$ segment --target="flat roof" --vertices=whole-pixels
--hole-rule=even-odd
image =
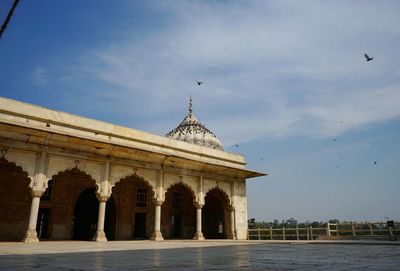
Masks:
[[[17,126],[25,129],[25,133],[28,137],[27,140],[33,143],[44,144],[52,139],[54,144],[72,142],[71,137],[81,140],[73,142],[77,144],[94,144],[93,146],[98,149],[96,142],[101,145],[99,153],[105,155],[109,152],[115,151],[115,147],[137,150],[137,153],[151,153],[159,156],[160,161],[170,159],[167,157],[172,157],[171,161],[190,161],[204,163],[210,165],[219,166],[233,169],[235,171],[239,170],[247,178],[267,175],[244,168],[246,164],[243,156],[236,154],[197,145],[165,137],[134,129],[59,111],[49,109],[39,106],[1,97],[0,98],[0,121],[3,125],[3,130],[8,129],[12,126]],[[9,125],[6,129],[4,125]]]

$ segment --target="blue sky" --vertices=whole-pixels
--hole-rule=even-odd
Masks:
[[[344,220],[383,220],[386,216],[400,221],[400,55],[398,51],[400,40],[400,1],[102,1],[22,0],[0,42],[0,92],[2,96],[162,135],[177,126],[186,114],[189,96],[193,95],[195,116],[222,140],[226,150],[244,155],[250,169],[267,172],[270,176],[248,180],[249,216],[260,220],[287,219],[292,217],[300,221],[337,219]],[[0,16],[4,17],[12,1],[0,1]],[[373,61],[365,62],[364,52],[374,57]],[[200,87],[195,84],[195,80],[205,81]]]

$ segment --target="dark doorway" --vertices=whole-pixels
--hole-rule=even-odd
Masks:
[[[172,236],[175,238],[180,238],[181,236],[181,215],[172,215],[171,218],[172,232]]]
[[[50,213],[50,208],[40,208],[38,213],[38,217],[37,222],[36,229],[38,236],[39,239],[47,239],[48,237],[48,228]]]
[[[135,213],[135,219],[134,234],[134,238],[137,239],[146,239],[146,213]]]
[[[221,191],[217,189],[213,189],[206,194],[205,200],[205,204],[202,211],[202,228],[205,239],[222,239],[227,238],[228,222],[229,222],[226,216],[227,212],[227,208],[228,202],[227,198]]]
[[[73,224],[74,226],[72,240],[92,240],[96,231],[97,226],[98,214],[99,203],[96,197],[95,192],[95,187],[91,188],[88,188],[83,191],[78,198],[76,202],[73,220]]]
[[[107,240],[111,241],[115,240],[116,226],[116,207],[114,197],[111,195],[106,204],[106,208],[105,219],[104,229],[106,236]]]

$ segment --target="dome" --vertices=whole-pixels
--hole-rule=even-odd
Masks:
[[[192,98],[190,98],[189,109],[189,113],[179,125],[178,127],[166,134],[166,137],[187,142],[219,150],[223,150],[223,147],[221,143],[217,138],[214,133],[213,133],[203,125],[199,122],[192,112]]]

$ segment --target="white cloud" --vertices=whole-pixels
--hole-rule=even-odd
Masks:
[[[43,87],[47,85],[48,82],[47,71],[45,68],[41,67],[35,67],[32,74],[32,84],[39,87]]]
[[[154,4],[161,14],[173,17],[172,23],[138,40],[134,31],[127,31],[126,40],[112,41],[109,48],[98,48],[85,57],[81,69],[91,73],[96,78],[113,85],[114,102],[132,114],[141,114],[159,118],[138,128],[162,134],[173,128],[168,126],[176,119],[176,126],[184,116],[189,94],[194,95],[195,113],[226,144],[254,140],[261,137],[278,137],[302,134],[315,137],[330,137],[362,125],[389,120],[400,116],[400,94],[399,69],[400,58],[397,47],[400,41],[400,22],[398,18],[399,5],[394,2],[301,2],[241,1],[237,2],[178,2],[171,6],[162,3]],[[45,71],[37,70],[37,82],[45,83]],[[366,63],[363,58],[364,51],[376,57],[374,61]],[[195,80],[206,81],[200,88],[195,85]]]

